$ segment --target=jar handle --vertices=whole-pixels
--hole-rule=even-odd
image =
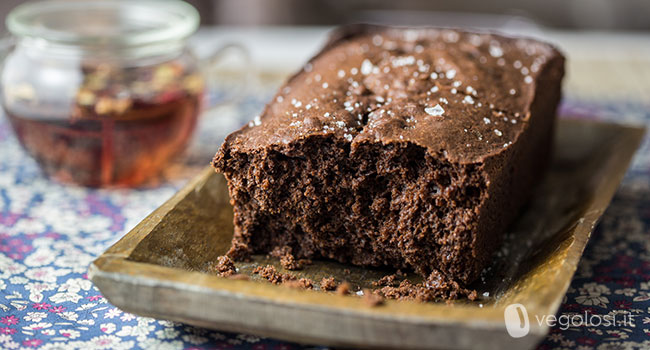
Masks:
[[[250,63],[251,61],[249,51],[241,45],[236,43],[230,43],[221,46],[212,51],[208,56],[202,59],[200,63],[201,67],[204,71],[204,75],[207,86],[206,106],[205,110],[207,110],[229,104],[234,104],[243,98],[247,89],[256,77],[256,72]],[[219,66],[230,51],[237,54],[239,59],[237,65],[242,65],[242,69],[241,73],[235,73],[230,77],[229,81],[238,81],[234,84],[220,84],[220,80],[224,78],[223,73],[227,71],[224,69],[219,70]]]

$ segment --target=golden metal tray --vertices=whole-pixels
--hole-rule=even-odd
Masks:
[[[558,124],[554,161],[543,183],[537,188],[535,196],[509,231],[499,258],[485,275],[485,281],[477,286],[481,299],[474,302],[460,301],[450,304],[388,300],[383,306],[370,307],[357,295],[342,296],[329,292],[293,289],[268,283],[253,275],[250,280],[236,280],[219,277],[208,272],[208,265],[228,249],[232,235],[232,213],[224,177],[207,168],[90,265],[89,276],[107,299],[121,309],[140,315],[172,320],[209,328],[255,334],[298,342],[348,347],[416,349],[427,348],[463,349],[473,348],[500,349],[508,347],[531,348],[547,334],[548,326],[535,322],[536,316],[555,314],[568,287],[591,232],[613,196],[643,135],[643,129],[604,123],[563,119]],[[354,267],[326,261],[316,261],[302,270],[291,273],[318,281],[325,275],[349,281],[354,288],[361,288],[385,274],[385,270]],[[524,304],[530,321],[530,333],[520,338],[514,338],[507,334],[503,310],[512,303]],[[274,259],[257,255],[251,263],[237,264],[240,271],[249,275],[255,266],[268,263],[280,266]]]

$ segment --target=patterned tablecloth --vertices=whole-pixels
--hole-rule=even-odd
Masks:
[[[160,185],[130,190],[96,190],[60,185],[42,177],[35,163],[19,146],[6,119],[0,116],[0,349],[119,349],[142,348],[165,349],[197,348],[250,349],[298,349],[304,346],[248,335],[213,331],[167,321],[138,317],[121,311],[107,302],[87,278],[87,269],[90,262],[175,192],[196,169],[205,165],[225,134],[248,119],[261,108],[264,98],[249,97],[239,104],[222,110],[217,118],[204,118],[185,164],[177,164],[182,171],[170,172]],[[646,138],[612,203],[592,237],[559,314],[632,315],[634,321],[622,326],[554,327],[540,349],[631,349],[650,348],[650,141]],[[610,101],[569,97],[561,110],[570,115],[646,125],[650,125],[650,105],[643,102]]]

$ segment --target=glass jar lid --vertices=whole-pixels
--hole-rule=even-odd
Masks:
[[[105,0],[73,1],[51,0],[25,3],[12,10],[7,17],[6,24],[9,31],[15,36],[47,41],[49,43],[61,45],[96,47],[129,48],[182,40],[195,32],[199,24],[199,15],[195,8],[185,2],[174,0],[140,0],[136,1],[122,0]]]

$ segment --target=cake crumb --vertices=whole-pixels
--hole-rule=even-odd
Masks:
[[[283,285],[285,285],[288,287],[298,289],[313,289],[313,282],[311,279],[305,278],[301,278],[297,280],[294,279],[283,282]]]
[[[298,264],[298,262],[293,255],[294,254],[287,253],[280,258],[280,263],[285,269],[290,270],[299,270],[303,267]]]
[[[247,244],[239,241],[233,241],[230,249],[226,254],[231,260],[236,261],[244,261],[246,262],[250,260],[251,251]]]
[[[295,280],[298,279],[294,276],[289,274],[285,274],[278,272],[274,266],[270,265],[264,266],[258,266],[253,270],[253,274],[257,274],[261,277],[267,280],[273,284],[280,284],[287,281]]]
[[[233,262],[229,257],[224,255],[217,258],[217,262],[216,266],[211,267],[214,269],[218,276],[223,277],[229,277],[237,274],[237,270]]]
[[[314,285],[313,280],[306,278],[299,278],[291,274],[278,272],[274,266],[270,265],[264,266],[259,266],[254,269],[252,273],[257,274],[261,277],[272,283],[277,285],[281,284],[291,288],[304,289],[313,289]]]
[[[291,254],[285,254],[280,258],[280,262],[283,268],[287,269],[288,270],[299,270],[303,269],[305,265],[311,264],[311,260],[307,259],[297,259]]]
[[[350,290],[350,286],[349,283],[345,282],[342,282],[336,289],[336,294],[341,295],[345,295],[349,294]]]
[[[320,281],[320,286],[321,290],[328,291],[332,291],[337,289],[337,284],[335,281],[334,277],[325,277]]]
[[[374,291],[385,298],[401,300],[413,300],[421,302],[430,302],[443,299],[452,300],[462,297],[466,297],[471,300],[477,299],[477,291],[471,290],[462,287],[457,282],[447,278],[437,271],[435,269],[424,282],[414,284],[408,280],[402,280],[398,286],[386,286],[380,289]]]
[[[376,281],[375,281],[371,284],[375,287],[386,286],[393,286],[395,285],[395,281],[397,276],[394,274],[390,274],[392,275],[386,275],[380,279]]]
[[[308,265],[312,263],[312,261],[308,259],[298,259],[293,255],[291,251],[291,247],[287,246],[275,247],[269,255],[280,258],[280,262],[283,268],[290,270],[299,270],[303,269],[305,265]]]
[[[384,304],[384,297],[379,294],[367,289],[365,289],[364,292],[363,296],[363,300],[366,305],[370,307],[376,307]]]

